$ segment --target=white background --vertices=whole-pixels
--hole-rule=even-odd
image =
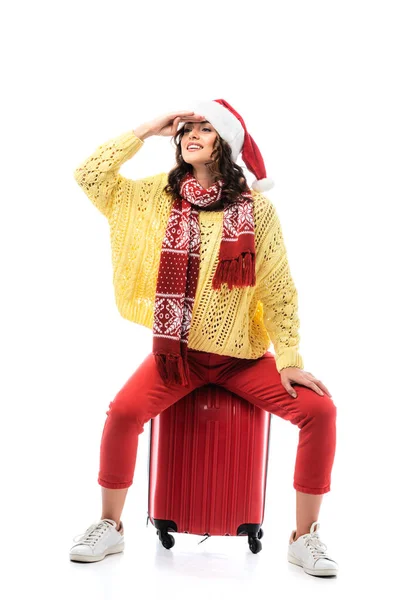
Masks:
[[[106,598],[135,595],[139,584],[150,598],[169,593],[175,596],[294,594],[302,599],[321,592],[329,599],[344,594],[388,589],[396,568],[397,511],[399,388],[398,384],[399,324],[398,312],[399,94],[398,88],[399,24],[397,1],[209,2],[104,2],[54,3],[41,1],[9,5],[2,15],[1,206],[1,359],[2,412],[1,437],[3,586],[10,582],[9,598],[36,592],[43,598]],[[324,381],[338,408],[338,437],[331,492],[325,496],[320,515],[321,537],[341,567],[337,579],[317,580],[286,561],[287,542],[295,521],[295,492],[292,485],[298,430],[289,423],[273,418],[262,553],[251,555],[245,538],[212,538],[199,546],[197,537],[178,534],[173,551],[162,549],[151,525],[146,529],[148,425],[140,440],[135,479],[124,509],[126,552],[89,566],[69,562],[68,553],[74,537],[102,515],[97,477],[100,439],[109,403],[153,346],[151,331],[121,318],[114,302],[108,224],[74,181],[73,170],[103,142],[163,113],[190,108],[192,101],[223,97],[242,115],[265,160],[268,175],[276,185],[268,194],[276,207],[282,223],[292,274],[299,293],[300,347],[306,369]],[[175,161],[170,138],[152,137],[120,173],[134,179],[172,169]]]

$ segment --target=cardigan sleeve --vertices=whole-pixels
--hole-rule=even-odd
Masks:
[[[298,294],[291,273],[280,221],[274,206],[270,203],[268,213],[270,221],[262,249],[263,255],[263,267],[261,280],[257,287],[257,295],[263,305],[263,318],[265,327],[274,346],[276,366],[279,373],[283,368],[291,366],[301,368],[305,367],[299,351],[299,344],[300,340],[299,329],[300,323],[298,313]]]
[[[74,170],[74,178],[85,193],[102,214],[109,218],[112,212],[113,203],[118,196],[125,195],[129,186],[135,186],[135,181],[124,177],[119,172],[120,166],[134,155],[143,146],[144,141],[137,137],[132,130],[109,140],[100,146]]]

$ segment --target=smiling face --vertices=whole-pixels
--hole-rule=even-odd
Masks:
[[[203,165],[211,160],[211,155],[213,151],[215,141],[217,137],[217,132],[207,120],[203,122],[187,122],[184,127],[184,132],[181,141],[181,149],[182,157],[185,162],[197,167]]]

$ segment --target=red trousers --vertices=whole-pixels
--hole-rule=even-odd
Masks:
[[[188,357],[192,386],[186,388],[178,384],[165,385],[158,373],[153,353],[149,354],[117,394],[109,406],[101,440],[98,483],[105,488],[119,489],[131,486],[135,467],[139,434],[145,431],[143,425],[196,388],[211,383],[219,385],[267,411],[293,423],[300,428],[293,484],[296,491],[312,494],[323,494],[330,491],[331,473],[336,448],[336,406],[329,396],[319,394],[307,387],[293,383],[298,398],[293,398],[283,387],[273,354],[269,352],[257,359],[242,359],[188,349]]]

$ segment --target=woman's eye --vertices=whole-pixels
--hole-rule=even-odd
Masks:
[[[209,131],[211,131],[211,129],[206,127],[203,127],[203,131],[205,129]],[[184,133],[186,133],[190,131],[190,129],[184,129]]]

